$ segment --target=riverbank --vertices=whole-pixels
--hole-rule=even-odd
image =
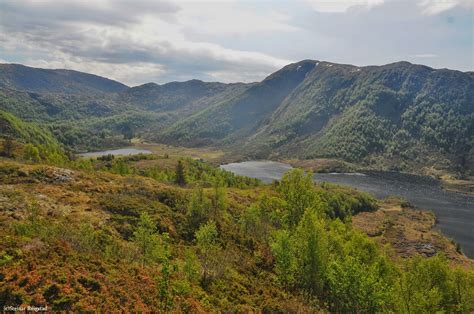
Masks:
[[[417,255],[428,257],[433,256],[441,252],[449,259],[452,265],[461,266],[467,269],[474,267],[474,260],[470,259],[462,253],[460,246],[436,229],[436,217],[432,212],[424,210],[408,207],[400,199],[394,198],[389,198],[380,202],[380,209],[375,212],[363,212],[353,216],[352,221],[354,227],[362,231],[382,245],[390,244],[394,251],[397,257],[407,258]]]
[[[370,167],[347,162],[335,159],[318,158],[318,159],[299,160],[297,159],[284,159],[280,162],[286,163],[296,168],[300,168],[315,173],[348,173],[372,171],[388,171],[387,169],[374,167]],[[448,173],[444,171],[437,171],[432,168],[422,168],[417,172],[409,172],[397,171],[397,173],[402,173],[410,175],[426,176],[440,181],[443,190],[451,192],[461,193],[469,195],[474,195],[474,178],[462,179],[457,178],[454,174]]]
[[[316,173],[313,179],[317,182],[327,182],[347,186],[370,193],[379,199],[384,199],[395,196],[405,199],[416,207],[433,211],[438,219],[437,228],[460,244],[467,256],[474,257],[474,239],[472,233],[474,226],[474,196],[446,191],[442,189],[440,181],[430,177],[397,172],[367,171],[363,173],[326,173]],[[223,168],[236,174],[257,178],[269,183],[280,178],[292,166],[283,163],[267,161],[250,161],[246,162],[227,164]]]
[[[442,186],[444,190],[458,193],[462,193],[472,195],[474,195],[474,180],[466,180],[456,179],[450,176],[445,176],[441,178]]]

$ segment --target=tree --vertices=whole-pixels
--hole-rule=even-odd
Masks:
[[[298,223],[306,209],[309,208],[313,210],[319,210],[319,205],[318,198],[313,188],[312,173],[310,172],[305,175],[304,171],[300,169],[294,169],[284,174],[278,187],[278,191],[286,202],[287,204],[287,210],[286,221],[290,229],[295,227]]]
[[[163,233],[161,238],[162,238],[163,247],[162,248],[162,253],[160,257],[161,267],[161,277],[157,278],[158,294],[160,302],[160,310],[164,313],[168,313],[172,308],[174,303],[173,296],[173,289],[171,279],[172,273],[176,271],[176,267],[170,261],[171,257],[171,253],[169,243],[170,241],[168,233]]]
[[[186,215],[188,228],[187,232],[188,231],[192,236],[197,229],[198,229],[200,225],[207,221],[209,217],[209,212],[211,207],[211,203],[209,199],[205,196],[202,187],[197,187],[194,191],[187,209],[187,213]]]
[[[198,259],[196,255],[191,249],[187,249],[185,252],[185,259],[183,269],[185,276],[188,281],[193,283],[198,281],[199,279],[199,274],[201,266]]]
[[[180,159],[176,167],[176,172],[175,183],[181,186],[185,186],[187,183],[186,175],[185,172],[185,168],[183,163]]]
[[[130,140],[129,141],[130,143],[132,138],[133,140],[134,135],[133,126],[128,123],[127,123],[123,125],[122,124],[121,131],[122,132],[124,139]]]
[[[111,170],[114,174],[115,173],[122,175],[125,175],[130,174],[130,169],[126,162],[120,159],[113,163]]]
[[[31,144],[27,144],[24,148],[23,157],[25,160],[34,162],[38,162],[41,160],[38,148],[35,146]]]
[[[275,258],[275,271],[277,275],[278,281],[284,286],[289,287],[293,284],[295,280],[295,276],[297,265],[296,257],[293,244],[289,233],[284,230],[280,230],[274,234],[273,239],[271,243],[271,247],[272,253]]]
[[[307,208],[295,231],[294,237],[295,249],[297,253],[298,271],[298,281],[302,288],[312,294],[315,295],[322,291],[323,287],[329,254],[328,249],[328,245],[323,221],[319,220],[315,213],[312,209]]]
[[[9,158],[13,157],[14,149],[14,144],[13,139],[9,136],[5,138],[3,144],[3,154],[4,156]]]
[[[223,266],[220,258],[221,248],[218,242],[218,233],[216,225],[214,221],[210,221],[201,226],[197,232],[196,230],[195,236],[201,263],[202,274],[201,281],[204,287],[212,280],[222,274],[223,270]]]
[[[455,312],[459,311],[463,308],[470,308],[467,312],[473,309],[472,299],[469,301],[468,297],[473,295],[474,283],[472,273],[470,276],[470,283],[466,285],[462,284],[463,280],[454,276],[445,257],[441,255],[439,255],[429,258],[416,257],[406,263],[398,282],[400,312],[411,313],[431,313],[440,311],[445,312]],[[469,278],[469,274],[465,274],[465,279]]]
[[[381,273],[378,264],[367,265],[355,257],[351,256],[347,256],[331,262],[328,268],[327,277],[329,292],[330,307],[333,312],[340,313],[371,313],[388,312],[393,302],[393,291],[391,281]]]
[[[223,180],[218,174],[214,179],[213,182],[213,194],[211,200],[212,205],[214,212],[214,219],[218,219],[218,212],[223,211],[227,208],[226,193]]]
[[[159,258],[159,240],[158,235],[156,232],[156,227],[149,215],[146,213],[142,213],[137,228],[133,234],[133,241],[138,246],[141,257],[142,266]]]

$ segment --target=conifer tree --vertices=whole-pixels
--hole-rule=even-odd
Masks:
[[[176,172],[175,183],[181,186],[185,186],[187,183],[185,171],[185,168],[183,163],[180,159],[176,167]]]

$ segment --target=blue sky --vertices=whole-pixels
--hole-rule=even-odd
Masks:
[[[438,68],[448,68],[466,71],[474,71],[474,21],[472,0],[258,0],[251,1],[223,0],[218,1],[114,0],[0,0],[0,62],[19,63],[37,67],[75,69],[116,79],[130,85],[136,85],[151,82],[161,83],[178,80],[197,79],[228,82],[260,80],[288,63],[311,59],[359,65],[376,65],[405,60]]]

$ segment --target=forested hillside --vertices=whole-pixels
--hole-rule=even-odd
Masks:
[[[308,60],[284,67],[257,84],[237,84],[208,83],[196,80],[159,85],[152,83],[130,88],[109,80],[76,72],[34,69],[16,65],[1,65],[0,74],[0,108],[24,120],[47,125],[61,142],[72,150],[87,150],[122,145],[132,138],[189,146],[218,146],[242,157],[279,159],[284,158],[335,158],[374,168],[413,171],[430,167],[447,170],[462,176],[472,174],[474,159],[473,141],[474,127],[474,78],[471,73],[444,69],[438,70],[424,66],[401,62],[380,66],[360,67]],[[30,76],[27,81],[21,79],[26,75]]]
[[[195,115],[170,127],[163,136],[165,140],[191,145],[202,142],[204,138],[208,144],[237,146],[247,154],[262,157],[297,157],[304,158],[327,157],[338,158],[348,161],[403,169],[411,165],[436,165],[464,171],[473,170],[474,100],[474,82],[470,74],[448,70],[436,70],[423,66],[403,62],[377,67],[360,67],[313,61],[304,61],[283,69],[247,91],[249,93],[257,89],[261,93],[257,100],[249,104],[249,96],[245,94]],[[286,89],[274,82],[277,76],[291,87]],[[278,100],[269,96],[280,95]],[[301,79],[293,77],[301,73]]]

